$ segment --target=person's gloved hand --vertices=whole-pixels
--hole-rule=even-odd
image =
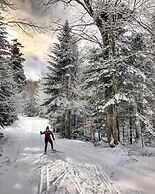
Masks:
[[[41,136],[42,135],[42,131],[40,131]]]

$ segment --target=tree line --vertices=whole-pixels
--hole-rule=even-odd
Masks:
[[[24,72],[22,63],[24,62],[23,54],[19,51],[22,46],[17,40],[17,39],[12,40],[11,44],[8,40],[7,26],[5,21],[3,17],[1,17],[0,20],[0,122],[1,126],[5,125],[9,125],[15,121],[17,117],[16,100],[16,95],[21,92],[24,85],[26,81],[26,78]]]
[[[3,17],[1,17],[0,20],[0,125],[2,126],[6,126],[11,125],[14,121],[18,119],[18,114],[29,116],[38,116],[39,114],[39,104],[37,95],[39,86],[39,82],[26,79],[26,77],[24,71],[24,63],[25,59],[23,57],[23,53],[21,52],[21,48],[23,47],[21,43],[19,43],[17,39],[13,39],[12,41],[9,41],[9,35],[7,31],[9,27]]]

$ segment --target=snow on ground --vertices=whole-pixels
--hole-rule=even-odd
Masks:
[[[113,149],[105,146],[106,145],[94,147],[91,143],[76,140],[56,139],[54,146],[57,152],[50,152],[50,146],[48,146],[48,153],[43,156],[44,144],[44,138],[39,135],[39,131],[44,129],[48,125],[48,121],[44,119],[38,118],[19,117],[19,119],[12,127],[7,127],[4,131],[7,138],[2,140],[3,144],[0,150],[2,156],[0,156],[0,194],[79,194],[148,194],[155,194],[155,149],[151,148],[144,149],[138,148],[126,148],[120,145]]]

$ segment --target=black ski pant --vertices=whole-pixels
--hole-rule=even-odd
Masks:
[[[46,138],[45,139],[45,153],[47,150],[48,141],[51,145],[51,149],[53,149],[53,143],[51,137],[50,139]]]

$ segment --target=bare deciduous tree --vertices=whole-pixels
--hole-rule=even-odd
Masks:
[[[17,5],[11,0],[0,0],[0,5],[1,11],[0,9],[0,14],[6,22],[6,23],[8,26],[17,27],[22,30],[22,31],[30,36],[32,36],[33,33],[38,32],[36,33],[44,32],[50,29],[50,27],[44,24],[40,24],[36,22],[35,22],[30,18],[22,18],[10,17],[10,10],[17,10]]]
[[[16,8],[15,7],[11,0],[0,0],[0,6],[1,10],[6,11],[6,10],[11,8],[12,9]]]

